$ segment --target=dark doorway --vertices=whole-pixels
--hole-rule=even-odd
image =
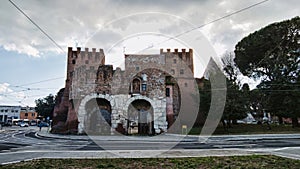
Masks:
[[[139,99],[134,101],[129,105],[128,111],[128,115],[127,130],[128,134],[151,135],[155,134],[154,133],[153,111],[153,107],[151,105],[148,101],[141,99]]]
[[[86,108],[87,116],[85,123],[85,129],[87,133],[87,134],[98,135],[107,135],[111,133],[111,107],[110,102],[105,99],[99,98],[95,98],[97,99],[92,99],[89,101],[87,103],[85,107]]]

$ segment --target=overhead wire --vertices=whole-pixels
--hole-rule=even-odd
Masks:
[[[13,85],[10,87],[15,88],[20,88],[23,90],[16,90],[8,92],[2,93],[0,93],[0,97],[1,96],[8,98],[10,100],[20,103],[26,99],[27,98],[35,96],[43,96],[41,95],[31,95],[25,94],[25,92],[29,92],[33,91],[37,92],[41,92],[43,93],[47,91],[45,90],[57,89],[55,88],[41,88],[31,87],[28,85],[40,84],[38,83],[43,83],[60,79],[64,78],[66,77],[55,77],[57,78],[53,78],[39,81],[33,82],[28,83],[19,85]],[[11,99],[10,97],[16,97],[15,95],[22,92],[24,92],[23,94],[25,95],[22,100],[19,101]]]
[[[143,51],[154,47],[155,46],[160,45],[166,42],[179,37],[183,35],[193,31],[199,29],[208,25],[219,21],[232,16],[242,12],[250,9],[254,7],[262,4],[270,0],[263,0],[243,8],[230,13],[226,15],[222,16],[218,18],[203,24],[193,28],[180,33],[167,39],[156,44],[153,44],[153,43],[147,47],[135,53],[139,53]]]
[[[66,53],[60,45],[47,33],[34,21],[20,8],[11,0],[8,1],[20,12],[34,25],[47,37],[50,41],[64,53]]]
[[[56,47],[64,53],[66,53],[60,45],[45,31],[28,15],[15,3],[11,0],[8,1],[22,14],[37,28],[53,43]],[[0,95],[5,96],[6,96],[11,93],[11,94],[20,92],[36,90],[40,90],[42,88],[38,88],[22,87],[25,86],[46,82],[53,80],[55,80],[60,79],[65,77],[59,77],[57,78],[49,79],[41,81],[30,83],[19,85],[14,86],[12,87],[20,88],[24,88],[24,90],[19,91],[15,91],[3,94],[0,94]]]
[[[64,76],[60,77],[59,77],[48,79],[35,82],[28,83],[19,85],[15,85],[18,86],[26,86],[34,84],[42,83],[46,82],[60,79],[65,78]]]

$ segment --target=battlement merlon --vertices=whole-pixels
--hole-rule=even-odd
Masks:
[[[193,55],[193,49],[190,48],[187,52],[186,49],[181,49],[181,52],[176,48],[175,47],[174,51],[170,51],[172,50],[168,48],[168,50],[167,48],[165,52],[164,49],[160,49],[160,54],[172,54],[176,55],[185,62],[186,62],[186,63],[189,67],[191,70],[193,74],[194,72]]]
[[[78,47],[73,50],[73,47],[68,47],[68,60],[74,64],[74,62],[85,62],[86,60],[90,60],[90,62],[97,62],[97,64],[100,60],[100,65],[105,65],[105,59],[104,50],[100,48],[98,52],[96,49],[97,48],[91,48],[91,51],[90,48],[86,48],[82,49],[83,48]]]
[[[72,52],[70,51],[74,52],[78,52],[78,53],[82,52],[86,52],[97,53],[96,48],[84,48],[84,50],[81,50],[81,47],[75,47],[77,48],[69,47],[68,48],[68,52]],[[99,53],[103,53],[104,55],[104,52],[102,48],[99,48]],[[73,50],[74,49],[76,50]]]
[[[176,47],[174,50],[175,51],[171,51],[170,47],[169,49],[168,47],[165,52],[164,49],[160,49],[160,54],[168,53],[172,53],[176,54],[181,53],[186,53],[193,54],[193,49],[190,48],[189,51],[185,51],[187,50],[183,48],[183,50],[182,48],[180,53],[179,51]]]

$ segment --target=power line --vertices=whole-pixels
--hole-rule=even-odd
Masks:
[[[24,106],[26,106],[26,104],[22,103],[22,100],[18,101],[15,99],[9,98],[12,96],[6,96],[8,95],[4,96],[6,98],[14,102],[16,102],[23,105]]]
[[[28,83],[20,85],[16,85],[15,87],[19,87],[26,86],[34,84],[42,83],[46,82],[60,79],[61,79],[66,77],[55,77],[57,78],[53,78],[40,81]]]
[[[14,96],[14,95],[22,92],[26,93],[25,92],[35,91],[33,92],[40,92],[44,93],[50,91],[48,90],[53,90],[58,88],[25,88],[25,89],[13,91],[8,92],[0,93],[0,96],[9,95]]]
[[[16,94],[22,92],[28,91],[28,89],[24,89],[22,90],[16,91],[12,91],[8,92],[0,93],[0,95],[11,95]]]
[[[13,88],[22,88],[24,90],[45,90],[58,89],[56,88],[36,88],[30,87],[16,86],[10,86]]]
[[[250,9],[254,7],[262,4],[270,0],[265,0],[261,1],[246,7],[233,12],[229,14],[225,15],[221,17],[211,21],[198,26],[193,28],[189,30],[187,30],[174,36],[167,39],[154,45],[153,44],[148,47],[141,50],[135,53],[139,53],[143,51],[154,47],[155,46],[159,45],[168,41],[179,37],[183,35],[193,31],[199,29],[208,25],[224,19],[233,16],[231,15],[235,15],[244,11]]]
[[[37,24],[21,9],[11,0],[8,1],[20,12],[33,24],[46,36],[49,40],[53,42],[56,46],[57,47],[64,53],[65,53],[65,52],[59,44],[58,46],[58,43],[49,35]]]
[[[280,89],[264,88],[260,89],[256,88],[259,90],[264,91],[300,91],[300,89],[298,88],[286,88]],[[228,88],[213,88],[209,89],[199,89],[199,91],[207,91],[216,90],[220,90],[235,91],[240,91],[240,90]]]
[[[26,98],[37,97],[41,97],[46,95],[43,94],[38,94],[34,95],[29,95],[25,96]]]
[[[26,84],[18,85],[10,86],[16,88],[21,88],[22,90],[8,92],[2,93],[0,93],[0,96],[2,96],[9,99],[22,104],[24,103],[20,103],[23,101],[21,101],[14,100],[10,98],[8,97],[15,97],[13,98],[18,97],[15,95],[21,92],[28,92],[33,91],[38,92],[36,91],[43,92],[47,92],[44,90],[49,90],[54,89],[56,88],[40,88],[24,87],[25,86],[26,86],[34,84],[42,83],[59,79],[63,78],[65,77],[55,77],[57,78],[53,78],[39,81],[35,82],[28,83]],[[39,95],[35,95],[27,96],[29,95],[24,93],[25,95],[26,96],[22,99],[24,100],[25,98],[32,97],[37,96]]]
[[[44,96],[45,94],[28,95],[30,94],[28,93],[26,94],[25,92],[29,92],[34,90],[29,90],[25,89],[27,90],[16,91],[5,93],[0,93],[0,97],[4,97],[12,101],[17,102],[21,104],[26,105],[23,103],[21,103],[25,100],[29,98],[36,97]],[[21,97],[17,94],[21,92],[24,92],[20,94],[24,94],[25,95]],[[44,93],[47,91],[38,90],[38,92],[40,92]],[[36,90],[35,92],[37,92]]]

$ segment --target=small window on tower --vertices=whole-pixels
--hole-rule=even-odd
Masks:
[[[70,77],[73,77],[74,72],[73,71],[69,73]]]
[[[76,64],[76,60],[74,58],[72,61],[72,64]]]
[[[180,74],[184,74],[184,70],[182,69],[180,69]]]
[[[183,84],[185,85],[183,86],[188,87],[188,84],[186,83]]]
[[[142,84],[142,91],[146,91],[147,87],[147,85],[146,84]]]
[[[136,66],[135,70],[136,68],[136,71],[138,71],[140,70],[139,66]]]
[[[29,116],[28,115],[28,113],[25,113],[25,117]]]
[[[175,59],[173,59],[173,63],[176,64],[177,62],[177,60]]]
[[[170,97],[170,88],[166,88],[166,97]]]
[[[86,59],[85,64],[89,64],[89,61],[87,60]]]

